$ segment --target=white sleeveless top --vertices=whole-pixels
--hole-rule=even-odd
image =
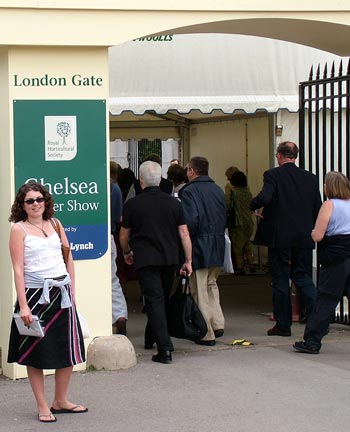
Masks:
[[[333,206],[333,211],[328,224],[326,232],[327,236],[340,235],[350,235],[350,200],[338,199],[331,199]]]
[[[20,222],[18,222],[21,227],[24,231],[26,235],[24,239],[24,273],[34,273],[44,278],[53,278],[68,274],[63,259],[61,249],[61,242],[58,235],[55,231],[50,237],[44,238],[28,234],[24,225]]]

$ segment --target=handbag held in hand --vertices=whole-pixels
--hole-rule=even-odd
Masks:
[[[167,310],[167,319],[169,335],[177,338],[195,341],[203,338],[206,334],[208,329],[204,318],[191,294],[189,284],[189,280],[188,276],[180,276],[177,288],[175,292],[169,299]]]
[[[13,317],[18,330],[20,334],[20,335],[29,336],[40,337],[38,338],[44,337],[44,330],[41,324],[38,316],[34,315],[32,315],[33,320],[31,324],[29,325],[25,325],[19,313],[14,313]]]

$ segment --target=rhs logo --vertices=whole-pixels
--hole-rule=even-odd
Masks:
[[[77,153],[77,144],[76,121],[76,116],[45,116],[45,161],[65,161],[74,159]]]
[[[65,145],[66,144],[65,139],[67,137],[71,134],[71,128],[69,123],[65,121],[63,122],[59,122],[57,125],[57,132],[62,138],[63,136],[63,145]]]

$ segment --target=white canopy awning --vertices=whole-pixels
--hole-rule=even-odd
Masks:
[[[261,110],[276,112],[280,109],[286,109],[292,112],[298,112],[298,86],[299,82],[308,80],[310,68],[320,64],[322,69],[327,61],[330,65],[334,61],[338,67],[341,57],[315,49],[287,42],[248,36],[220,34],[193,34],[189,35],[169,35],[132,41],[110,48],[110,111],[112,115],[119,115],[127,111],[140,115],[150,110],[160,115],[171,112],[187,116],[194,110],[207,115],[218,109],[220,113],[230,114],[239,112],[252,113]]]
[[[163,114],[174,111],[180,114],[188,114],[194,110],[198,110],[204,114],[211,114],[214,110],[218,110],[226,114],[233,113],[238,110],[248,113],[253,113],[261,109],[271,112],[276,112],[281,108],[286,108],[293,112],[298,110],[298,95],[289,95],[277,96],[271,95],[267,96],[251,95],[243,95],[241,96],[196,96],[134,97],[114,97],[110,98],[110,109],[112,114],[116,115],[126,111],[132,111],[134,114],[141,115],[150,110],[154,111],[158,114]]]

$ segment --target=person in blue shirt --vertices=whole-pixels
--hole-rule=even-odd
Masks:
[[[325,178],[325,192],[328,199],[321,206],[314,229],[309,233],[313,240],[318,243],[318,260],[320,265],[318,283],[317,298],[315,306],[307,322],[304,333],[304,340],[295,342],[293,346],[296,351],[309,354],[318,354],[322,345],[321,341],[328,332],[329,326],[333,318],[335,308],[344,295],[349,295],[350,277],[350,183],[347,177],[339,172],[328,172]]]

